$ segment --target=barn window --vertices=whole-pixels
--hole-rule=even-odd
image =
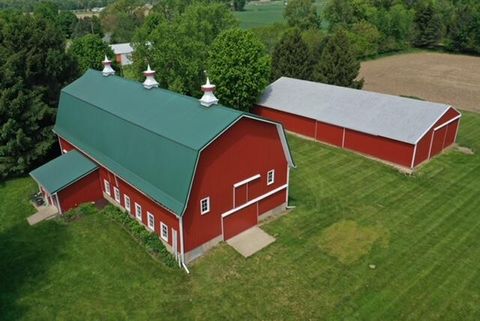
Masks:
[[[148,222],[147,223],[149,229],[154,230],[155,230],[154,225],[155,227],[155,222],[153,214],[147,211]]]
[[[142,219],[142,207],[137,203],[135,203],[135,210],[136,218],[141,221]]]
[[[129,212],[131,212],[131,205],[129,196],[128,196],[124,194],[124,203],[125,209]]]
[[[202,215],[208,213],[210,210],[210,197],[206,197],[200,201],[201,209],[201,213]]]
[[[119,203],[120,203],[121,199],[121,197],[119,189],[116,187],[114,187],[114,197],[116,202]]]
[[[274,170],[270,170],[267,174],[267,185],[270,185],[274,183],[275,177],[275,172]]]
[[[111,194],[110,183],[106,180],[104,178],[104,185],[105,193],[110,196],[111,196]]]
[[[160,222],[161,230],[161,238],[167,242],[168,242],[168,226],[162,222]]]

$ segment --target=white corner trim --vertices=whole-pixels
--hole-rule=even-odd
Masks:
[[[414,148],[413,155],[411,163],[411,166],[409,167],[413,168],[414,166],[416,155],[418,143],[416,144],[415,144]]]
[[[288,187],[288,184],[285,184],[271,191],[245,203],[238,207],[232,209],[226,212],[221,215],[222,217],[223,218],[232,214],[246,207],[272,195]]]
[[[235,189],[236,188],[246,184],[250,182],[259,178],[260,178],[260,174],[256,174],[258,175],[255,175],[251,177],[239,182],[234,184]]]
[[[459,115],[457,116],[442,124],[441,124],[433,129],[435,130],[434,131],[438,130],[443,127],[446,126],[451,123],[455,121],[461,117],[461,115]]]

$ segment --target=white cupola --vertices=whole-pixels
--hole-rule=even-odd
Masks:
[[[107,77],[115,74],[115,70],[111,67],[112,62],[110,61],[106,55],[105,54],[105,59],[102,63],[104,67],[102,71],[103,76]]]
[[[158,82],[155,80],[154,75],[155,77],[155,72],[153,69],[152,71],[149,64],[146,71],[144,71],[144,75],[146,78],[144,82],[143,81],[143,86],[147,89],[151,89],[159,86]]]
[[[210,83],[209,77],[207,75],[206,84],[202,85],[201,89],[204,93],[200,100],[201,105],[206,106],[204,107],[209,107],[212,105],[217,104],[219,100],[215,97],[214,93],[216,86]]]

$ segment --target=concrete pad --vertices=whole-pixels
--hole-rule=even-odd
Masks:
[[[265,232],[257,226],[255,226],[227,240],[227,244],[231,246],[238,252],[245,257],[249,257],[274,242],[275,238]]]
[[[29,225],[33,225],[38,223],[44,220],[52,218],[59,213],[55,206],[43,206],[38,208],[38,212],[31,216],[27,218]]]

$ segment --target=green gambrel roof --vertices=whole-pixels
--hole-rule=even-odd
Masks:
[[[197,99],[158,88],[147,91],[140,83],[115,76],[105,77],[98,71],[89,70],[80,78],[62,90],[54,131],[126,181],[179,216],[183,214],[186,207],[197,164],[201,150],[226,129],[246,114],[218,105],[207,108],[202,106]]]
[[[77,151],[71,151],[56,158],[31,172],[29,174],[51,194],[54,194],[87,175],[98,168],[96,164]]]

